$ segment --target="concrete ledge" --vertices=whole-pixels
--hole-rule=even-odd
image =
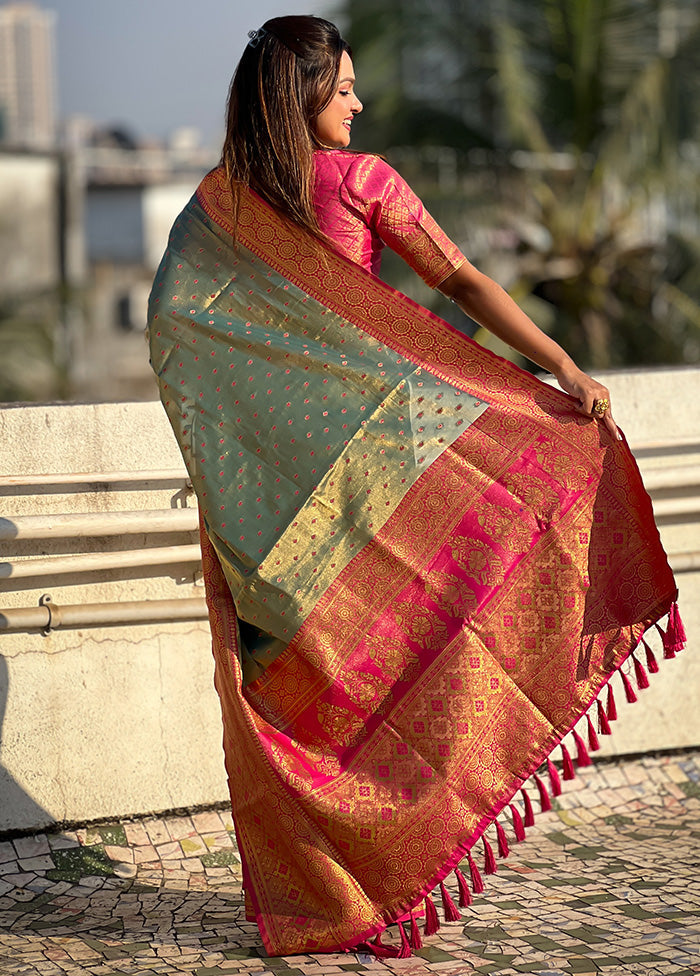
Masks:
[[[219,703],[212,684],[212,664],[207,621],[192,615],[180,621],[75,625],[43,635],[38,627],[0,633],[0,831],[41,828],[57,821],[83,821],[216,803],[227,799]],[[167,520],[167,512],[196,506],[170,428],[159,402],[122,404],[10,406],[0,410],[0,491],[3,519],[2,560],[20,562],[102,554],[88,571],[0,579],[0,613],[38,606],[46,594],[57,606],[189,600],[200,606],[203,593],[198,563],[192,559],[194,512]],[[616,416],[635,451],[657,507],[662,538],[678,575],[681,609],[690,639],[688,650],[675,661],[665,662],[637,706],[621,708],[613,742],[604,739],[604,753],[642,753],[700,745],[700,713],[696,701],[700,678],[700,660],[694,652],[700,637],[700,487],[697,480],[700,467],[700,369],[668,369],[607,374],[604,378],[613,395]],[[134,554],[157,547],[169,549],[169,562],[145,566]],[[44,530],[52,519],[63,526],[57,535]],[[160,513],[150,527],[146,524],[152,512]],[[625,698],[616,683],[617,702]]]

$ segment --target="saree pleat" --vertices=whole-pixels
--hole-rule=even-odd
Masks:
[[[571,399],[480,347],[355,265],[303,236],[251,193],[242,199],[234,247],[230,194],[221,170],[209,174],[175,227],[150,300],[151,353],[165,404],[197,490],[202,520],[202,549],[235,828],[243,863],[246,904],[271,955],[356,947],[409,913],[470,851],[509,803],[518,840],[525,829],[513,797],[581,718],[653,624],[674,608],[676,590],[635,461],[625,443],[576,411]],[[501,824],[495,837],[502,857],[509,849]],[[679,624],[669,621],[667,646],[671,654]],[[552,788],[559,789],[557,769],[549,762]]]

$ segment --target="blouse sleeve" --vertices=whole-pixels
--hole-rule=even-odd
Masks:
[[[464,263],[466,258],[441,229],[403,178],[383,160],[374,156],[358,155],[357,160],[349,169],[343,181],[343,191],[348,205],[357,210],[375,234],[405,260],[414,271],[421,276],[430,287],[434,288]]]

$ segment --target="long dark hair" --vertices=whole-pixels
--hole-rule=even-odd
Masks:
[[[227,130],[221,160],[232,186],[235,227],[241,186],[249,186],[273,206],[316,237],[325,239],[319,227],[313,204],[313,152],[316,145],[312,122],[333,98],[343,52],[352,53],[333,23],[313,16],[286,16],[267,20],[245,49],[231,82],[227,110]]]

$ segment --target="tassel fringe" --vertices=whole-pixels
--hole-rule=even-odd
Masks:
[[[605,710],[600,699],[596,702],[598,725],[598,732],[603,735],[611,735],[612,733]]]
[[[401,940],[401,946],[398,954],[398,958],[403,959],[412,957],[412,952],[409,940],[408,940],[403,923],[399,922],[398,927]]]
[[[547,758],[547,765],[548,773],[552,795],[555,797],[561,795],[562,790],[560,778],[558,771],[551,758]]]
[[[484,890],[483,880],[480,874],[477,866],[470,852],[468,858],[473,892],[476,894],[481,894]]]
[[[551,801],[545,785],[541,778],[535,773],[533,778],[534,778],[539,794],[540,806],[541,812],[546,812],[551,810]]]
[[[521,794],[523,798],[525,810],[524,827],[530,827],[534,826],[534,814],[532,804],[529,795],[525,789],[521,789]]]
[[[509,846],[506,833],[503,827],[497,819],[496,821],[496,827],[498,843],[498,849],[499,855],[502,859],[506,859],[510,855]]]
[[[617,710],[613,692],[612,685],[608,683],[607,690],[607,705],[606,712],[608,720],[612,721],[618,719]]]
[[[652,650],[644,639],[642,638],[642,643],[645,649],[646,661],[648,672],[653,674],[658,673],[659,669],[658,663]]]
[[[589,714],[586,717],[587,725],[589,750],[593,752],[600,750],[600,744],[592,722]]]
[[[522,817],[517,807],[511,803],[510,808],[512,818],[514,834],[517,842],[525,841],[526,835]]]
[[[581,736],[574,730],[571,731],[577,748],[576,767],[581,768],[592,765],[592,761]]]
[[[647,674],[641,662],[632,653],[632,658],[634,667],[636,684],[639,690],[643,690],[649,687],[649,682]]]
[[[482,841],[484,852],[484,870],[486,874],[493,874],[497,872],[497,867],[492,847],[484,835],[482,835]]]
[[[671,643],[666,633],[657,622],[655,627],[662,640],[663,652],[664,659],[671,659],[675,657],[675,652],[671,647]]]
[[[437,911],[430,895],[426,895],[424,900],[425,918],[424,934],[427,936],[433,935],[439,931],[440,925]]]
[[[409,942],[412,949],[415,950],[421,949],[423,945],[419,929],[413,912],[411,912],[410,925],[410,931]]]
[[[621,670],[619,672],[622,680],[625,692],[626,698],[629,703],[634,703],[638,701],[637,696],[627,675]]]
[[[392,946],[386,946],[382,944],[381,937],[379,933],[371,943],[363,943],[356,947],[359,950],[364,950],[377,958],[397,958],[400,950]]]
[[[472,903],[473,899],[465,878],[459,868],[455,868],[454,873],[457,880],[459,893],[459,907],[464,908],[469,907]]]
[[[440,891],[442,899],[443,910],[445,921],[450,922],[461,920],[461,916],[443,882],[440,882]]]
[[[566,746],[561,742],[560,749],[561,747],[563,770],[563,780],[568,781],[575,779],[575,772],[571,756]]]
[[[663,638],[664,657],[671,658],[677,653],[683,650],[687,640],[687,635],[681,619],[677,603],[674,602],[671,606],[668,616],[668,623],[666,632]]]

